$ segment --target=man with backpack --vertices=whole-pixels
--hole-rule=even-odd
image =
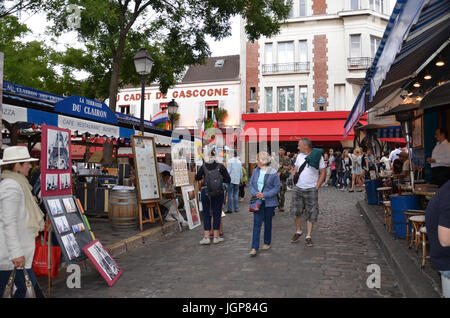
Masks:
[[[231,149],[230,154],[230,158],[227,163],[227,170],[231,178],[231,182],[227,185],[228,199],[227,212],[224,213],[232,213],[233,209],[236,214],[239,210],[238,203],[239,185],[243,174],[242,171],[242,164],[240,160],[235,156],[235,151]]]
[[[225,240],[219,236],[222,207],[224,200],[224,194],[223,183],[231,183],[231,178],[227,170],[223,164],[217,162],[216,155],[216,149],[213,147],[207,147],[205,155],[205,161],[204,163],[195,176],[195,180],[199,181],[203,179],[201,190],[201,196],[204,218],[204,236],[199,243],[202,245],[207,245],[211,243],[210,237],[211,223],[211,215],[213,219],[213,232],[214,234],[213,243],[217,244]]]

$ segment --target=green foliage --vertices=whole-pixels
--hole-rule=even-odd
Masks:
[[[74,12],[67,10],[69,4],[75,4],[81,7],[80,27],[75,29],[81,42],[87,46],[84,54],[78,53],[86,63],[73,63],[67,66],[66,71],[83,70],[89,74],[89,78],[83,85],[83,90],[90,90],[86,96],[96,95],[97,99],[109,97],[111,108],[115,109],[115,98],[118,88],[126,84],[139,85],[140,79],[135,71],[132,58],[139,48],[144,47],[148,50],[155,62],[152,72],[146,81],[159,83],[160,91],[164,93],[179,80],[187,66],[203,62],[211,53],[206,40],[207,35],[218,41],[232,34],[230,18],[240,14],[247,20],[246,31],[252,41],[263,35],[269,37],[279,32],[280,22],[288,17],[290,4],[286,5],[284,0],[180,0],[176,1],[154,0],[110,0],[106,1],[90,0],[46,0],[44,8],[48,13],[48,19],[54,21],[53,34],[59,35],[70,30],[67,22]],[[65,52],[73,57],[74,52]]]
[[[227,117],[228,113],[226,109],[222,108],[216,108],[218,109],[214,110],[215,116],[218,122],[221,122]]]

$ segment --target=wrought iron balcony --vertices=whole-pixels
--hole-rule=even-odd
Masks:
[[[367,69],[372,65],[373,59],[374,58],[366,57],[359,57],[357,58],[349,58],[347,59],[348,69]]]
[[[310,63],[308,62],[296,62],[294,63],[289,63],[267,64],[263,64],[262,71],[263,75],[267,74],[288,73],[298,73],[309,72],[310,68]]]

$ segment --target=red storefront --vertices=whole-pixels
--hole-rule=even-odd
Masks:
[[[284,145],[288,147],[288,151],[296,151],[296,146],[299,139],[305,137],[309,138],[315,147],[334,147],[338,148],[353,147],[353,142],[356,136],[353,129],[348,136],[344,138],[344,125],[350,111],[327,111],[325,112],[308,112],[286,113],[256,113],[242,114],[242,120],[246,122],[240,139],[249,142],[269,141],[278,140],[280,145]],[[366,120],[361,118],[360,123],[362,125],[366,124]],[[279,134],[276,134],[277,129]],[[275,135],[270,133],[275,132]]]

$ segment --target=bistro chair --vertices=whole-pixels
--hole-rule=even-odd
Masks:
[[[375,190],[377,190],[379,194],[379,197],[381,193],[382,201],[389,201],[389,197],[392,193],[392,188],[390,187],[379,187]]]
[[[392,232],[392,219],[391,202],[389,201],[383,201],[384,211],[385,211],[384,218],[384,225],[386,226],[388,223],[388,228],[389,232]]]
[[[416,166],[415,169],[415,178],[416,176],[415,183],[417,184],[421,183],[425,183],[425,180],[423,178],[423,171],[424,167],[422,166]]]
[[[406,234],[405,241],[407,245],[411,248],[412,244],[416,242],[416,251],[417,249],[417,241],[416,237],[420,230],[420,224],[421,222],[425,223],[425,211],[421,210],[408,210],[403,212],[405,214],[406,218]],[[411,228],[410,230],[409,226],[411,222]]]

